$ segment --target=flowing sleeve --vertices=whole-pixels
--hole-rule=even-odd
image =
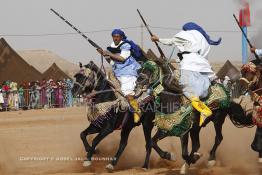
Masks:
[[[165,39],[161,38],[160,37],[159,42],[165,45],[173,46],[171,45],[175,44],[175,39],[173,38],[167,38]]]
[[[262,57],[262,49],[256,49],[255,52],[258,56]]]

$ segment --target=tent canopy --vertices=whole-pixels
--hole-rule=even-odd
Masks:
[[[16,82],[20,84],[24,82],[29,82],[39,80],[43,79],[42,78],[42,74],[32,66],[30,65],[20,56],[13,50],[5,40],[6,39],[1,38],[0,41],[0,83],[3,83],[3,81],[10,80]]]
[[[49,79],[53,79],[54,81],[66,79],[71,79],[70,77],[57,66],[56,63],[54,63],[44,72],[42,77],[47,80]]]
[[[217,75],[219,79],[224,79],[225,76],[228,76],[231,80],[231,81],[235,82],[235,81],[239,80],[240,76],[240,72],[228,59],[219,71],[218,71],[216,75]]]

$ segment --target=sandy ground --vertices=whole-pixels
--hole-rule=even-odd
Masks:
[[[108,174],[104,167],[109,161],[98,160],[94,161],[91,167],[87,168],[82,167],[82,159],[86,156],[79,136],[80,132],[88,126],[85,114],[85,108],[77,108],[61,109],[36,110],[0,113],[0,175],[9,174],[27,175],[36,174],[51,174],[62,175],[69,174],[82,175],[97,174]],[[201,132],[201,151],[204,155],[196,165],[192,166],[189,174],[198,175],[258,175],[262,174],[262,165],[257,165],[257,154],[250,149],[250,144],[254,136],[255,128],[249,129],[241,129],[235,128],[228,118],[223,131],[224,135],[224,139],[218,150],[217,155],[218,162],[216,167],[212,168],[206,168],[208,153],[214,141],[214,131],[212,123]],[[180,144],[179,139],[174,137],[166,139],[160,142],[160,146],[175,153],[178,159],[176,162],[161,160],[153,150],[150,165],[151,169],[146,171],[138,168],[142,166],[145,154],[145,143],[141,126],[134,129],[130,136],[129,143],[124,153],[121,158],[114,174],[122,175],[133,174],[150,175],[155,174],[162,175],[174,175],[179,174],[179,168],[183,162],[181,157]],[[115,154],[119,141],[120,130],[115,132],[102,141],[98,148],[100,152],[96,157],[111,157]]]

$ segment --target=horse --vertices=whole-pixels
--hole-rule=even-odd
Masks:
[[[261,87],[262,89],[262,75],[261,77],[262,69],[262,65],[260,64],[257,65],[252,62],[249,63],[244,65],[243,65],[241,69],[241,73],[242,77],[240,79],[240,83],[243,89],[245,89],[250,94],[252,99],[254,102],[254,112],[253,110],[254,115],[252,115],[253,119],[253,121],[257,126],[257,127],[254,139],[251,145],[251,148],[259,154],[258,163],[262,163],[262,125],[261,114],[258,109],[261,109],[261,103],[260,98],[262,94]]]
[[[190,165],[195,163],[201,156],[201,154],[197,152],[200,147],[199,135],[201,128],[205,127],[208,123],[213,122],[216,134],[215,138],[215,142],[210,152],[209,160],[208,162],[208,166],[214,166],[216,162],[216,151],[223,139],[222,131],[222,127],[224,123],[226,116],[228,115],[233,124],[237,126],[246,126],[248,127],[253,125],[251,117],[251,114],[247,114],[243,109],[240,104],[235,102],[231,101],[228,107],[224,109],[216,109],[211,117],[207,118],[202,126],[199,126],[199,119],[200,114],[196,111],[194,111],[192,116],[193,124],[191,128],[184,134],[180,137],[181,141],[182,151],[182,156],[185,162],[181,168],[180,173],[182,174],[186,174]],[[162,66],[163,72],[164,74],[163,79],[163,85],[165,89],[166,93],[170,99],[171,94],[173,94],[172,98],[176,101],[181,101],[180,97],[182,97],[181,90],[178,85],[174,86],[179,81],[175,80],[178,78],[170,78],[175,76],[172,76],[167,68]],[[156,143],[161,140],[170,135],[168,132],[160,129],[158,129],[156,133],[152,139],[152,147],[156,150],[160,157],[165,159],[169,158],[171,153],[162,150]],[[163,97],[161,100],[161,105],[166,105],[167,102],[170,103],[170,101],[167,101],[166,99],[165,93],[160,93],[160,99],[162,95]],[[190,134],[192,142],[192,149],[190,155],[188,152],[188,140]],[[173,112],[169,111],[165,110],[161,112],[168,113]],[[145,72],[146,76],[143,77],[149,77],[148,72]]]
[[[119,159],[127,144],[129,135],[133,128],[142,124],[146,143],[146,155],[144,163],[142,167],[143,168],[147,169],[148,167],[151,150],[152,140],[151,136],[151,132],[153,128],[153,121],[155,117],[154,112],[150,106],[154,105],[154,101],[150,100],[142,106],[142,115],[139,123],[134,123],[133,118],[133,113],[129,111],[125,111],[117,110],[114,108],[107,112],[107,117],[100,121],[91,122],[89,126],[85,130],[81,132],[80,137],[84,145],[85,149],[87,153],[86,160],[84,160],[83,166],[87,167],[91,165],[91,159],[93,155],[96,151],[95,149],[98,144],[107,136],[114,131],[121,128],[121,138],[118,150],[113,159],[106,167],[108,170],[112,171],[116,165]],[[92,103],[96,104],[113,101],[117,99],[116,93],[114,88],[112,88],[112,84],[106,79],[106,76],[96,64],[91,61],[85,66],[85,70],[80,73],[74,75],[75,80],[72,92],[74,96],[82,94],[87,94],[93,99]],[[91,147],[87,141],[87,136],[95,133],[99,133],[92,141]]]

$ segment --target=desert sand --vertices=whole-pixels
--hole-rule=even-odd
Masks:
[[[94,161],[90,168],[82,167],[82,160],[85,155],[85,151],[79,136],[80,132],[88,126],[84,107],[74,107],[63,109],[50,109],[23,111],[4,112],[0,113],[0,175],[11,175],[16,174],[20,175],[43,174],[62,175],[73,174],[77,175],[102,174],[108,174],[105,168],[109,161],[98,160]],[[250,145],[254,135],[255,128],[247,128],[241,129],[234,127],[230,120],[227,119],[223,129],[224,139],[217,152],[217,165],[213,168],[207,168],[206,163],[207,163],[208,153],[214,141],[214,131],[212,123],[201,131],[201,147],[200,152],[205,154],[196,165],[191,166],[190,174],[199,175],[257,175],[262,174],[262,165],[257,165],[257,154],[251,150]],[[123,175],[133,174],[150,175],[154,174],[163,175],[172,175],[179,174],[179,169],[183,162],[181,155],[180,143],[178,138],[172,137],[165,139],[160,142],[160,146],[176,154],[177,158],[177,162],[172,162],[160,159],[156,152],[152,150],[152,155],[150,163],[150,170],[145,171],[140,168],[142,166],[145,154],[145,143],[141,126],[135,128],[131,133],[127,147],[122,156],[113,174]],[[113,157],[118,146],[120,131],[115,131],[98,145],[99,153],[94,157]],[[152,134],[156,132],[155,128]],[[91,136],[89,140],[95,137]]]

